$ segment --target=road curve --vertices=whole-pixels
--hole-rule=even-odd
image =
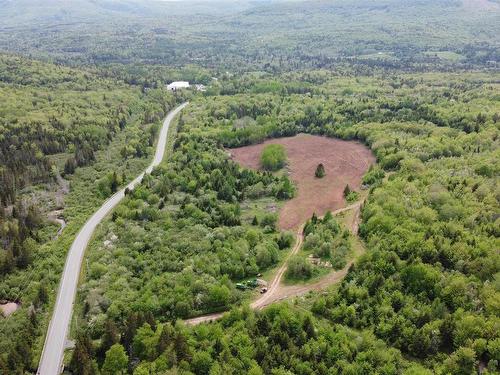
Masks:
[[[303,229],[305,224],[302,224],[297,231],[296,236],[296,243],[278,270],[268,286],[268,291],[260,296],[249,305],[253,310],[259,310],[275,302],[307,292],[307,291],[317,289],[317,283],[300,286],[297,293],[291,291],[284,296],[283,295],[280,284],[283,276],[286,271],[288,260],[300,250],[303,240]],[[214,321],[220,319],[226,312],[220,312],[200,316],[183,321],[188,325],[194,326],[202,323]],[[331,277],[327,277],[321,285],[325,284],[329,285],[340,280],[344,277],[353,261],[351,261],[343,270],[334,273]],[[333,211],[331,215],[336,215],[356,208],[358,214],[363,202],[361,201]],[[357,219],[351,224],[351,231],[357,235]],[[288,288],[293,288],[291,287],[284,287],[284,291],[288,292]]]
[[[37,374],[42,375],[57,375],[61,373],[64,350],[73,308],[83,256],[88,243],[96,227],[105,217],[125,196],[125,188],[113,195],[94,213],[81,229],[74,240],[68,253],[62,277],[60,283],[53,313],[45,340]],[[168,114],[164,121],[159,135],[158,142],[153,160],[144,172],[127,185],[127,189],[133,189],[142,179],[145,173],[149,173],[162,161],[167,142],[167,136],[170,124],[173,118],[189,103],[185,102],[177,107]]]

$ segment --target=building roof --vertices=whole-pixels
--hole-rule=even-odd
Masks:
[[[190,86],[189,82],[185,81],[177,81],[170,83],[167,87],[167,89],[172,90],[174,90],[182,88],[189,88]]]

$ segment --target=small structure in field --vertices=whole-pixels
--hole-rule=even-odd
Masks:
[[[267,283],[268,284],[265,280],[261,279],[256,279],[258,284],[258,286],[265,287],[267,287]]]
[[[319,267],[328,268],[332,268],[332,265],[330,261],[322,261],[322,259],[318,257],[316,257],[312,254],[310,254],[307,259],[311,264]]]
[[[321,262],[321,258],[317,257],[316,257],[312,254],[310,254],[307,259],[308,259],[309,262],[314,265],[319,265]]]
[[[176,81],[174,82],[173,82],[168,85],[167,84],[167,89],[172,91],[176,91],[180,89],[185,89],[190,87],[190,86],[189,82],[185,81]]]

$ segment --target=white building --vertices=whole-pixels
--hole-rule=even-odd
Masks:
[[[185,81],[175,81],[168,85],[167,84],[167,89],[173,91],[179,90],[180,89],[189,88],[190,86],[189,82]]]

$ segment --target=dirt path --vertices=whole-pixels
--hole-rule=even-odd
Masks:
[[[66,226],[66,222],[63,217],[63,211],[61,208],[60,210],[56,210],[49,212],[48,216],[49,220],[59,225],[60,227],[57,232],[53,239],[54,240],[58,238],[59,237]]]
[[[249,306],[254,309],[260,309],[277,300],[280,298],[280,284],[283,276],[287,268],[287,264],[289,260],[293,255],[297,254],[300,249],[303,242],[303,224],[299,229],[296,234],[296,242],[294,246],[283,262],[270,284],[268,286],[268,291],[262,295]]]
[[[340,271],[332,272],[313,283],[301,285],[279,286],[272,300],[264,306],[277,301],[306,294],[310,291],[317,291],[322,290],[342,280],[346,275],[349,269],[357,256],[350,260]],[[351,223],[349,223],[349,229],[353,235],[357,235],[359,227],[361,207],[363,202],[357,202],[357,203],[340,210],[333,212],[334,215],[344,212],[351,209],[355,210],[353,216]]]
[[[251,308],[259,310],[273,303],[284,299],[302,295],[310,291],[323,289],[341,280],[347,273],[354,260],[351,260],[342,270],[331,273],[320,280],[314,283],[302,285],[285,286],[281,285],[281,281],[286,271],[288,260],[300,250],[303,240],[303,228],[305,224],[302,224],[296,232],[296,243],[279,268],[271,282],[268,285],[268,291],[250,304]],[[354,235],[357,235],[360,218],[360,211],[363,201],[361,201],[334,211],[331,214],[336,215],[351,210],[355,210],[352,221],[349,228]],[[196,325],[201,323],[214,321],[221,318],[225,312],[221,312],[201,316],[186,320],[185,323],[189,325]]]

